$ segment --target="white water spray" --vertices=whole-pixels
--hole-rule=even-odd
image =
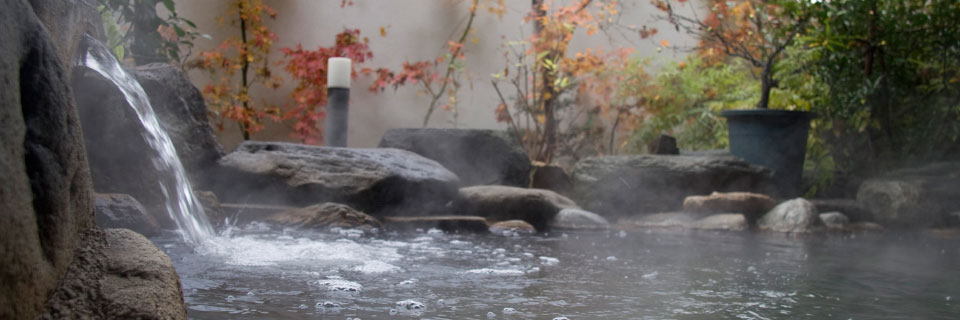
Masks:
[[[166,179],[160,179],[159,184],[165,199],[165,206],[185,241],[195,244],[200,244],[213,235],[213,229],[207,219],[202,207],[196,198],[174,146],[168,135],[159,124],[157,117],[142,86],[122,68],[116,59],[104,45],[95,39],[87,37],[86,42],[88,47],[82,63],[87,67],[97,72],[115,84],[121,91],[129,104],[135,111],[145,130],[143,136],[150,146],[158,152],[159,156],[152,161],[159,172],[169,175],[173,178],[173,183]]]

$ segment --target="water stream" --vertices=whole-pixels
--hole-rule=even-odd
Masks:
[[[161,126],[146,94],[140,84],[122,68],[109,49],[97,40],[87,36],[85,40],[88,48],[82,64],[97,72],[115,84],[121,91],[129,104],[136,113],[145,130],[143,137],[150,146],[158,152],[159,157],[152,160],[158,172],[164,173],[173,179],[160,179],[159,185],[166,199],[165,206],[179,230],[184,240],[194,244],[201,244],[213,234],[213,229],[208,221],[201,205],[194,195],[193,190],[171,140]]]

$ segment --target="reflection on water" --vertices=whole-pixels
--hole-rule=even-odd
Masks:
[[[960,319],[960,241],[936,239],[919,235],[822,235],[801,239],[765,234],[696,232],[578,233],[509,237],[444,234],[436,231],[413,234],[361,234],[353,229],[318,232],[268,229],[266,225],[254,224],[204,244],[194,253],[174,236],[154,239],[172,258],[181,277],[190,317],[206,319],[392,318],[467,319],[599,319]]]

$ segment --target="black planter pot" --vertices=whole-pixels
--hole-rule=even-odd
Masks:
[[[740,157],[751,163],[764,166],[774,170],[779,197],[794,197],[800,195],[800,187],[810,120],[816,116],[812,112],[777,110],[761,109],[750,109],[748,110],[728,110],[720,114],[727,119],[729,131],[730,150],[733,155]]]

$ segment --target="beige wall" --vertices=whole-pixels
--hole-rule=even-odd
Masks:
[[[466,22],[469,0],[353,0],[354,5],[341,9],[339,0],[264,0],[278,11],[277,19],[267,23],[280,39],[274,48],[291,47],[299,43],[308,48],[332,45],[335,34],[346,28],[359,28],[362,34],[370,37],[370,45],[375,57],[364,66],[399,69],[403,61],[417,61],[435,58],[447,50],[447,41],[456,38]],[[477,37],[477,43],[469,42],[465,45],[466,67],[469,79],[458,93],[459,107],[458,127],[504,129],[505,125],[495,122],[494,109],[499,101],[490,83],[491,75],[504,68],[504,40],[520,40],[530,34],[531,26],[522,22],[529,9],[530,0],[507,0],[507,10],[502,19],[485,11],[478,14],[471,37]],[[369,75],[354,79],[351,97],[349,145],[353,147],[375,147],[387,128],[420,127],[429,102],[428,96],[420,92],[419,87],[409,86],[374,94],[366,90],[372,79]],[[663,38],[674,44],[692,44],[691,40],[674,32],[672,27],[653,18],[657,11],[646,0],[624,1],[621,25],[650,25],[658,28],[661,33],[650,39],[642,40],[635,34],[624,35],[618,32],[600,33],[588,37],[582,30],[576,34],[568,54],[587,48],[602,48],[607,51],[620,47],[633,47],[639,55],[663,61],[678,57],[683,53],[669,50],[658,53],[657,46]],[[197,23],[199,30],[212,36],[212,40],[198,39],[199,51],[214,48],[224,39],[238,32],[235,27],[217,25],[216,19],[224,10],[227,0],[177,0],[179,14]],[[254,93],[272,103],[282,105],[288,103],[294,83],[288,80],[279,90],[258,90]],[[286,125],[273,124],[253,138],[259,140],[289,140]],[[227,151],[232,150],[239,141],[238,129],[229,126],[219,136]],[[453,127],[452,112],[437,110],[428,127]],[[204,72],[193,71],[190,78],[200,87],[209,79]],[[379,26],[388,26],[386,38],[379,35]],[[281,57],[277,51],[271,59],[278,62]],[[274,73],[284,73],[278,65]]]

